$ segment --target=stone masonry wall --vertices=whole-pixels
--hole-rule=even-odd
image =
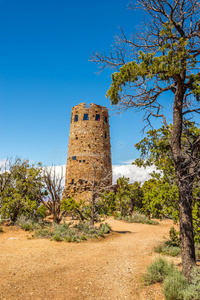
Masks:
[[[96,171],[96,179],[97,181],[104,177],[105,178],[105,185],[112,185],[112,174],[111,153],[109,125],[109,117],[107,108],[102,106],[91,103],[89,106],[84,103],[80,103],[80,104],[72,108],[71,117],[70,133],[69,137],[68,154],[66,169],[66,177],[65,190],[66,196],[72,196],[77,199],[89,200],[91,188],[91,181],[93,181],[94,175],[94,167]]]

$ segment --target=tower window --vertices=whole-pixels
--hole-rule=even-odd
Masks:
[[[76,160],[76,156],[74,156],[73,155],[72,160]]]
[[[98,121],[100,121],[100,114],[96,114],[95,120]]]
[[[74,180],[73,178],[71,183],[74,184]]]
[[[81,160],[79,160],[79,163],[81,163]]]
[[[105,123],[107,123],[107,117],[105,115]]]
[[[78,137],[76,137],[76,140],[78,140]]]
[[[83,160],[83,163],[85,163],[85,160]]]
[[[84,120],[89,120],[89,115],[88,114],[84,114],[83,120],[86,121]]]
[[[78,115],[75,115],[74,121],[77,122],[78,120]]]
[[[107,133],[105,133],[105,138],[107,138]]]

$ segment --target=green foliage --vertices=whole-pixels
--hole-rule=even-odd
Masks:
[[[166,276],[173,273],[175,270],[175,268],[173,264],[167,264],[169,263],[165,260],[161,258],[156,259],[151,265],[147,267],[147,272],[144,276],[143,274],[143,279],[146,285],[149,285],[158,282],[163,282]]]
[[[135,60],[124,64],[119,71],[112,74],[112,82],[106,96],[110,98],[111,104],[115,105],[121,102],[121,94],[124,87],[129,84],[135,84],[137,88],[137,83],[140,79],[143,82],[147,82],[152,79],[159,81],[163,81],[163,83],[168,83],[175,78],[182,72],[190,70],[186,78],[188,79],[188,87],[197,100],[200,94],[200,90],[199,86],[200,82],[200,77],[199,73],[195,74],[192,71],[197,62],[193,55],[189,50],[187,46],[188,45],[188,41],[186,37],[180,37],[172,23],[170,21],[163,24],[163,28],[160,28],[160,33],[156,32],[155,37],[157,34],[160,36],[159,41],[162,39],[162,45],[157,47],[157,50],[153,53],[147,53],[140,50],[137,54],[137,63]]]
[[[173,227],[171,227],[169,232],[171,244],[175,246],[180,246],[180,241],[179,232]]]
[[[160,254],[172,256],[172,257],[177,256],[181,253],[181,251],[180,247],[174,246],[170,243],[168,242],[170,241],[168,241],[163,244],[159,245],[158,246],[154,248],[154,250],[156,253],[160,253]]]
[[[116,208],[121,214],[123,216],[131,215],[134,210],[138,210],[142,208],[143,192],[141,187],[141,183],[137,182],[135,182],[132,184],[129,183],[129,178],[127,178],[123,176],[123,177],[117,179],[117,186],[118,186],[115,198],[116,200]]]
[[[42,225],[39,219],[32,217],[34,216],[24,215],[20,215],[17,219],[15,223],[18,226],[26,231],[33,231],[33,230],[41,228],[41,224]]]
[[[194,198],[193,213],[192,211],[193,217],[194,234],[194,239],[196,243],[200,243],[200,201],[195,201],[195,198],[200,199],[200,189],[197,189],[197,187],[194,191]]]
[[[41,190],[43,186],[42,182],[41,173],[42,171],[41,164],[35,165],[30,165],[27,160],[21,161],[19,158],[16,163],[10,167],[10,172],[11,176],[10,177],[9,182],[6,187],[3,191],[0,196],[2,201],[0,212],[3,218],[11,218],[11,221],[16,221],[17,217],[21,215],[26,213],[33,214],[36,210],[39,204],[42,194]],[[5,173],[1,173],[0,176],[5,176]]]
[[[47,210],[48,210],[45,205],[43,205],[43,204],[39,206],[36,211],[36,216],[37,216],[43,219],[46,217]]]
[[[136,148],[141,151],[141,158],[135,160],[134,164],[145,167],[154,164],[160,173],[152,172],[152,178],[143,184],[142,188],[144,196],[143,199],[143,210],[146,215],[151,214],[157,218],[168,217],[172,217],[175,222],[179,221],[178,212],[178,208],[179,194],[177,184],[175,178],[175,173],[170,143],[171,135],[164,125],[160,129],[148,130],[146,137],[136,144]],[[198,186],[198,182],[195,182],[193,190],[193,195],[194,199],[193,204],[193,219],[195,242],[200,242],[200,201],[199,203],[200,195],[200,190]],[[189,149],[188,140],[188,134],[193,142],[196,140],[200,134],[200,129],[194,126],[194,122],[185,121],[183,125],[182,142]],[[169,126],[172,130],[172,125]]]
[[[185,299],[183,297],[184,290],[187,289],[188,285],[188,282],[184,275],[181,272],[174,268],[173,272],[169,274],[166,277],[163,284],[163,293],[165,297],[166,300],[181,300]]]
[[[106,223],[102,223],[99,228],[99,229],[101,233],[102,234],[106,234],[110,233],[111,230],[110,226]]]
[[[4,232],[3,231],[3,227],[0,227],[0,233]]]
[[[99,200],[97,209],[98,213],[102,215],[104,214],[108,215],[112,215],[113,213],[116,209],[116,197],[114,192],[108,192],[110,193],[105,192],[103,193],[102,193],[100,201]]]
[[[65,211],[69,212],[74,211],[76,208],[80,208],[81,205],[82,204],[77,202],[71,197],[67,199],[62,199],[61,203],[61,207],[59,208],[63,211]]]
[[[129,223],[139,223],[152,225],[156,225],[160,224],[156,221],[148,219],[150,218],[146,216],[145,215],[138,212],[134,212],[133,211],[132,216],[121,216],[120,214],[116,214],[115,217],[115,219],[117,219],[125,221]]]
[[[196,243],[195,247],[196,259],[200,259],[200,244],[198,243]]]
[[[72,242],[72,241],[71,237],[67,236],[65,236],[65,240],[68,242]]]
[[[105,224],[101,224],[99,228],[95,228],[97,227],[91,225],[90,222],[80,222],[72,227],[72,223],[64,224],[54,224],[49,228],[40,229],[36,231],[35,232],[35,236],[39,238],[48,238],[53,237],[53,239],[57,241],[61,241],[65,240],[67,242],[76,242],[85,241],[89,238],[98,238],[99,236],[103,236],[104,234],[108,234],[111,230],[110,226],[106,223]]]
[[[52,235],[51,229],[50,228],[47,228],[43,229],[38,229],[38,230],[34,232],[34,236],[38,238],[50,238]]]
[[[58,235],[54,235],[53,237],[53,241],[54,240],[58,242],[61,242],[62,240],[62,238]]]
[[[183,273],[174,267],[173,263],[168,263],[165,259],[159,258],[153,262],[147,269],[147,273],[143,277],[145,284],[148,285],[158,282],[163,282],[163,293],[166,300],[200,300],[200,271],[198,267],[194,267],[191,273],[191,282],[189,285],[187,278],[182,274]]]
[[[194,267],[191,273],[191,283],[185,291],[183,292],[184,300],[199,300],[200,298],[200,269],[198,267]]]

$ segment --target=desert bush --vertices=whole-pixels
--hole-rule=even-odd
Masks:
[[[180,247],[174,246],[173,247],[169,241],[168,241],[163,244],[161,244],[154,248],[154,250],[156,253],[160,253],[160,254],[172,256],[172,257],[177,256],[181,253],[181,251]]]
[[[169,232],[171,244],[174,246],[178,246],[179,248],[180,244],[180,240],[179,233],[174,227],[171,227]]]
[[[95,238],[99,236],[102,236],[109,233],[111,229],[109,225],[107,223],[103,224],[102,223],[98,229],[94,226],[93,226],[88,222],[81,222],[71,227],[72,223],[64,224],[53,224],[50,228],[40,229],[36,231],[35,232],[35,236],[39,238],[41,237],[52,238],[52,236],[54,240],[60,241],[64,240],[68,242],[77,242],[86,240],[89,238]]]
[[[47,210],[48,210],[45,205],[41,205],[37,208],[36,213],[36,215],[41,218],[44,219],[46,216]]]
[[[110,233],[111,229],[109,225],[106,223],[102,223],[99,228],[99,229],[102,234],[106,234]]]
[[[162,253],[163,251],[163,246],[161,245],[159,245],[155,247],[154,250],[156,253]]]
[[[80,221],[77,225],[73,226],[78,229],[80,231],[82,231],[87,234],[88,233],[90,233],[91,229],[95,227],[93,226],[92,226],[90,222],[85,221],[85,223],[83,220],[81,223]]]
[[[3,231],[3,227],[0,227],[0,233],[4,232]]]
[[[65,236],[65,240],[68,242],[72,242],[72,241],[71,237],[67,236]]]
[[[183,293],[184,299],[185,300],[199,300],[200,298],[200,269],[198,267],[194,267],[192,272],[191,275],[191,283],[186,290],[185,289]]]
[[[18,217],[15,223],[18,226],[26,231],[34,231],[32,230],[37,229],[41,228],[41,227],[38,220],[33,217],[28,216],[24,215],[22,215]]]
[[[53,241],[54,240],[58,242],[61,242],[63,239],[58,235],[54,235],[53,237]]]
[[[117,213],[116,215],[115,213],[115,219],[123,220],[129,223],[139,223],[152,225],[156,225],[160,224],[156,221],[148,219],[150,218],[146,216],[145,215],[138,212],[135,212],[131,215],[133,216],[121,216],[121,215]]]
[[[185,289],[187,289],[188,285],[188,282],[186,278],[181,272],[174,268],[172,273],[168,274],[165,279],[163,283],[163,293],[165,297],[166,300],[183,300],[184,298],[183,294]]]
[[[35,231],[34,235],[36,236],[34,237],[41,238],[49,238],[53,235],[52,234],[50,229],[40,229],[36,231]]]
[[[200,259],[200,245],[198,242],[195,246],[195,251],[197,260],[198,259]]]
[[[165,277],[168,275],[173,273],[175,269],[174,265],[172,263],[170,264],[165,260],[161,258],[156,259],[151,265],[147,267],[147,272],[144,276],[143,274],[143,279],[146,285],[152,284],[158,282],[163,282]]]
[[[178,247],[170,247],[169,250],[169,255],[173,257],[179,255],[181,253],[181,249]]]

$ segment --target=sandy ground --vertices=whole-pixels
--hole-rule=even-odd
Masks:
[[[113,233],[107,237],[96,240],[78,243],[57,242],[44,239],[27,239],[32,235],[14,227],[4,227],[4,233],[0,233],[0,299],[64,299],[68,300],[83,299],[99,300],[100,299],[163,300],[161,285],[144,286],[141,280],[142,274],[146,272],[146,267],[158,255],[153,252],[153,248],[168,235],[170,227],[173,226],[172,221],[168,220],[164,220],[157,226],[141,224],[130,224],[110,218],[107,221],[113,229]],[[174,259],[176,265],[180,263],[180,258]]]

